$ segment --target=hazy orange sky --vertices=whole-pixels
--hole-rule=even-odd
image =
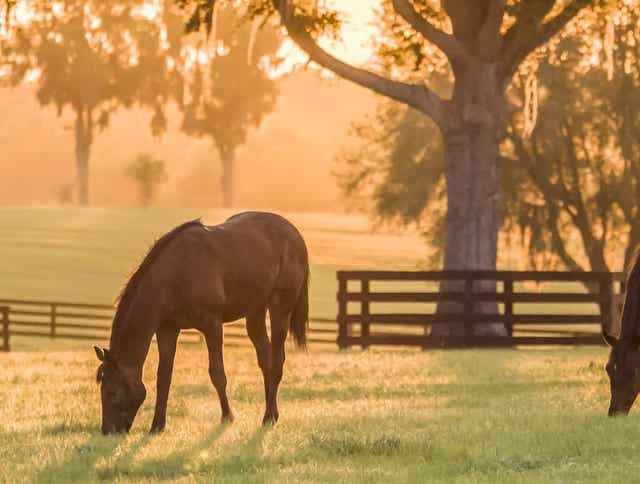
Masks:
[[[343,20],[342,31],[342,42],[323,41],[322,45],[339,58],[348,62],[360,65],[365,63],[371,55],[371,38],[377,32],[374,24],[375,18],[375,11],[380,5],[380,0],[354,0],[350,1],[340,0],[327,0],[326,4],[331,8],[340,12]],[[303,64],[307,61],[307,55],[297,48],[292,41],[286,40],[282,51],[288,59],[283,70],[290,69],[292,65]]]

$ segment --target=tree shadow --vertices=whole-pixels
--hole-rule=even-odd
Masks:
[[[89,476],[96,472],[103,472],[96,469],[96,465],[100,459],[116,458],[114,465],[118,466],[130,463],[135,455],[148,441],[148,437],[142,435],[131,442],[124,436],[105,436],[95,433],[80,444],[71,449],[66,458],[61,461],[54,462],[40,470],[32,481],[36,483],[71,482],[76,482],[90,480]],[[123,447],[122,452],[118,452],[119,447]]]

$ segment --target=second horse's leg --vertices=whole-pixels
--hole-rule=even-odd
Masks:
[[[204,334],[209,354],[209,372],[211,380],[218,394],[222,413],[221,422],[232,422],[234,418],[230,408],[226,392],[227,378],[224,370],[223,353],[223,338],[222,317],[218,315],[209,317],[204,325],[203,334]]]

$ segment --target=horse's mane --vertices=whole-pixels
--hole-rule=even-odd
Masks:
[[[179,226],[157,239],[139,265],[128,279],[116,301],[117,307],[114,319],[114,323],[123,321],[132,301],[139,283],[148,269],[168,245],[179,235],[187,229],[197,225],[201,225],[200,219],[195,219]]]

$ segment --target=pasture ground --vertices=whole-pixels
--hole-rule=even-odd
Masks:
[[[227,348],[225,353],[230,397],[237,419],[231,426],[220,427],[218,404],[207,375],[206,353],[202,345],[180,345],[169,408],[167,430],[162,436],[147,437],[155,395],[155,346],[145,370],[148,397],[128,437],[103,437],[100,433],[99,394],[94,380],[97,362],[89,343],[60,340],[14,338],[11,354],[0,353],[0,482],[368,482],[627,482],[639,473],[640,424],[635,414],[626,419],[607,419],[608,384],[604,370],[606,348],[578,348],[429,352],[381,349],[339,352],[329,347],[312,347],[308,353],[289,351],[280,398],[281,421],[274,429],[263,431],[260,425],[264,405],[261,378],[251,348]],[[113,300],[126,276],[157,235],[190,218],[202,215],[208,224],[222,221],[228,213],[161,209],[142,210],[108,209],[0,208],[0,298],[14,298],[106,303]],[[309,246],[312,264],[311,311],[317,317],[335,317],[336,268],[416,269],[426,253],[417,235],[371,234],[367,221],[349,216],[287,214],[303,231]],[[572,312],[572,307],[561,307],[558,312]]]
[[[611,420],[605,416],[609,388],[603,368],[605,348],[427,352],[394,350],[289,352],[280,397],[281,423],[266,432],[260,426],[263,409],[262,381],[250,348],[228,348],[225,353],[230,398],[237,420],[227,428],[218,425],[219,407],[207,374],[206,353],[203,348],[185,344],[179,348],[165,434],[150,437],[146,434],[153,412],[156,355],[153,349],[144,374],[149,395],[127,437],[103,437],[99,431],[99,395],[93,379],[97,361],[91,351],[16,352],[0,355],[0,482],[332,482],[631,482],[640,471],[640,425],[636,415]]]

